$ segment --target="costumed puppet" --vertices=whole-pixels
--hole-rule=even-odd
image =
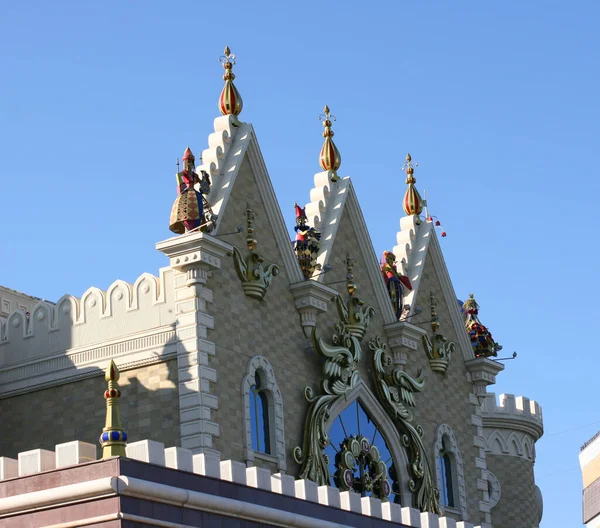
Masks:
[[[307,225],[307,218],[304,209],[295,204],[296,218],[296,225],[294,229],[296,232],[296,238],[294,248],[296,254],[305,278],[310,278],[317,266],[316,262],[318,254],[321,233],[314,228]]]
[[[397,271],[395,255],[389,251],[384,251],[380,263],[380,268],[388,290],[392,304],[394,310],[398,319],[401,317],[403,309],[403,288],[407,288],[410,292],[412,288],[409,278],[401,274]]]
[[[204,221],[204,217],[203,194],[208,194],[211,184],[209,175],[205,171],[201,171],[201,179],[195,171],[195,158],[189,147],[185,150],[182,160],[183,162],[183,171],[177,173],[176,177],[178,186],[178,196],[173,205],[170,217],[170,230],[178,234],[182,234],[200,227]],[[194,188],[198,182],[201,191],[199,191]]]

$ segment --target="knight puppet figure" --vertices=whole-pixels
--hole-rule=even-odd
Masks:
[[[205,171],[201,171],[201,179],[195,171],[195,158],[190,148],[187,147],[182,158],[183,164],[183,171],[177,173],[176,177],[178,186],[178,196],[173,205],[170,217],[170,230],[178,234],[182,234],[198,228],[202,226],[204,222],[204,212],[203,195],[210,191],[210,177]],[[200,191],[194,188],[198,182]]]
[[[307,218],[305,213],[305,209],[295,204],[296,220],[296,225],[294,229],[296,232],[296,238],[294,248],[297,257],[303,273],[306,279],[310,278],[317,267],[317,260],[321,233],[314,228],[307,225]]]
[[[384,251],[380,261],[381,265],[380,268],[389,293],[393,308],[398,319],[400,319],[404,308],[403,303],[403,288],[407,288],[411,292],[412,286],[408,277],[401,274],[397,271],[395,255],[390,251]]]

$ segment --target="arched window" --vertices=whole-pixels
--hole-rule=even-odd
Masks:
[[[271,430],[269,412],[269,396],[265,387],[266,385],[264,380],[265,374],[261,368],[255,371],[255,382],[250,389],[250,420],[252,443],[253,450],[271,455]]]
[[[257,458],[275,464],[278,470],[285,471],[286,467],[285,452],[284,416],[282,395],[277,385],[273,369],[269,362],[262,356],[255,356],[248,362],[247,373],[243,380],[241,389],[244,413],[244,432],[245,458],[249,465],[253,465],[253,461]]]
[[[455,435],[450,426],[444,424],[440,424],[437,429],[434,450],[436,463],[437,483],[440,494],[441,503],[445,511],[452,511],[456,514],[460,515],[463,521],[467,521],[467,511],[466,490],[464,480],[464,470],[462,458]]]
[[[386,441],[381,432],[363,406],[356,400],[339,414],[331,426],[329,433],[330,441],[325,450],[330,462],[329,467],[331,484],[343,491],[351,490],[360,494],[364,497],[371,496],[387,501],[400,503],[400,491],[398,485],[398,475]]]
[[[456,507],[454,495],[454,484],[453,457],[452,453],[447,450],[447,438],[445,435],[442,440],[442,450],[439,451],[438,455],[438,459],[440,478],[440,497],[442,505],[447,507],[454,508]]]

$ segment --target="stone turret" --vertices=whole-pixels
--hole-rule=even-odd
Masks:
[[[541,406],[537,402],[521,396],[517,397],[511,394],[501,394],[498,402],[494,393],[488,393],[483,403],[482,410],[486,457],[488,472],[488,490],[493,524],[494,528],[508,528],[517,526],[538,527],[542,516],[542,498],[541,493],[534,480],[535,442],[543,435],[543,423]]]

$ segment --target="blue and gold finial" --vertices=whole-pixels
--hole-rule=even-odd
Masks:
[[[107,458],[115,456],[126,456],[126,449],[127,435],[122,426],[119,407],[119,398],[121,394],[117,382],[120,375],[117,367],[113,360],[111,360],[106,370],[105,379],[108,383],[108,387],[104,394],[106,402],[106,417],[105,426],[99,440],[102,447],[102,458]]]

